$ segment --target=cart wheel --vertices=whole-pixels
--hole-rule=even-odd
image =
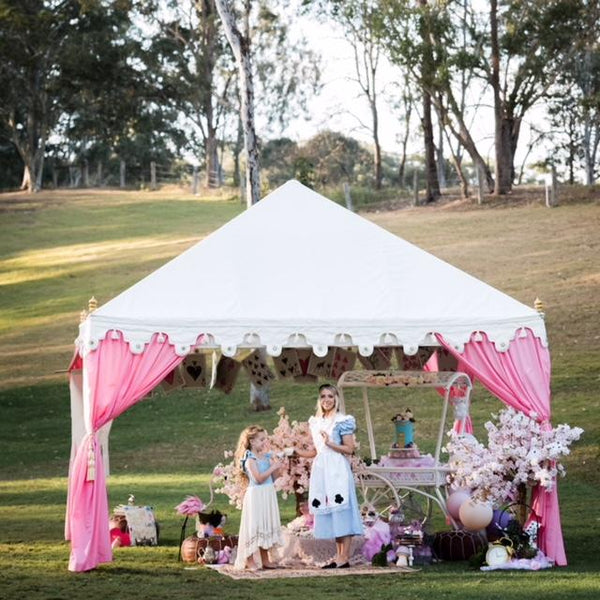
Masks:
[[[417,521],[423,526],[430,520],[433,508],[433,500],[428,496],[413,490],[398,489],[399,505],[404,516],[404,520],[408,523]]]
[[[392,483],[386,478],[379,474],[371,472],[366,469],[355,474],[355,479],[359,504],[362,515],[371,510],[373,510],[381,515],[387,516],[391,508],[397,508],[400,504],[400,500],[396,491]]]

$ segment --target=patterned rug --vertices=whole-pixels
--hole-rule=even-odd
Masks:
[[[285,566],[275,569],[263,569],[256,571],[252,571],[246,570],[242,571],[234,569],[232,565],[207,565],[207,567],[233,579],[250,580],[259,580],[285,578],[316,577],[325,577],[392,574],[401,575],[406,575],[417,572],[420,570],[409,567],[399,567],[395,566],[385,567],[374,567],[370,565],[359,565],[344,569],[322,569],[317,567],[304,565]]]

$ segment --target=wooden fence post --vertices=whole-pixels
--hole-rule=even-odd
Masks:
[[[120,164],[120,188],[125,188],[126,182],[126,165],[125,161],[121,159]]]

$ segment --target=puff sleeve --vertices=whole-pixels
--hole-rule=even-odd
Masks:
[[[356,422],[354,417],[348,414],[345,419],[337,424],[338,433],[341,436],[353,434],[356,430]]]

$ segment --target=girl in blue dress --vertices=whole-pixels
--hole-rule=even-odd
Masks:
[[[314,452],[295,448],[297,455],[308,458],[313,457],[309,489],[309,508],[314,517],[314,538],[327,539],[336,538],[336,555],[334,560],[322,568],[349,568],[351,536],[363,534],[363,528],[353,475],[347,456],[353,454],[355,447],[354,432],[356,428],[354,417],[339,412],[339,396],[336,386],[325,384],[319,387],[319,398],[317,404],[316,415],[309,419],[309,426],[315,448]]]
[[[248,486],[244,495],[235,565],[235,569],[244,569],[275,568],[269,557],[269,549],[282,543],[280,517],[276,494],[273,483],[283,465],[279,460],[274,459],[268,449],[267,432],[261,427],[253,425],[243,430],[240,436],[235,456],[236,463],[239,467],[242,475],[247,481]]]

